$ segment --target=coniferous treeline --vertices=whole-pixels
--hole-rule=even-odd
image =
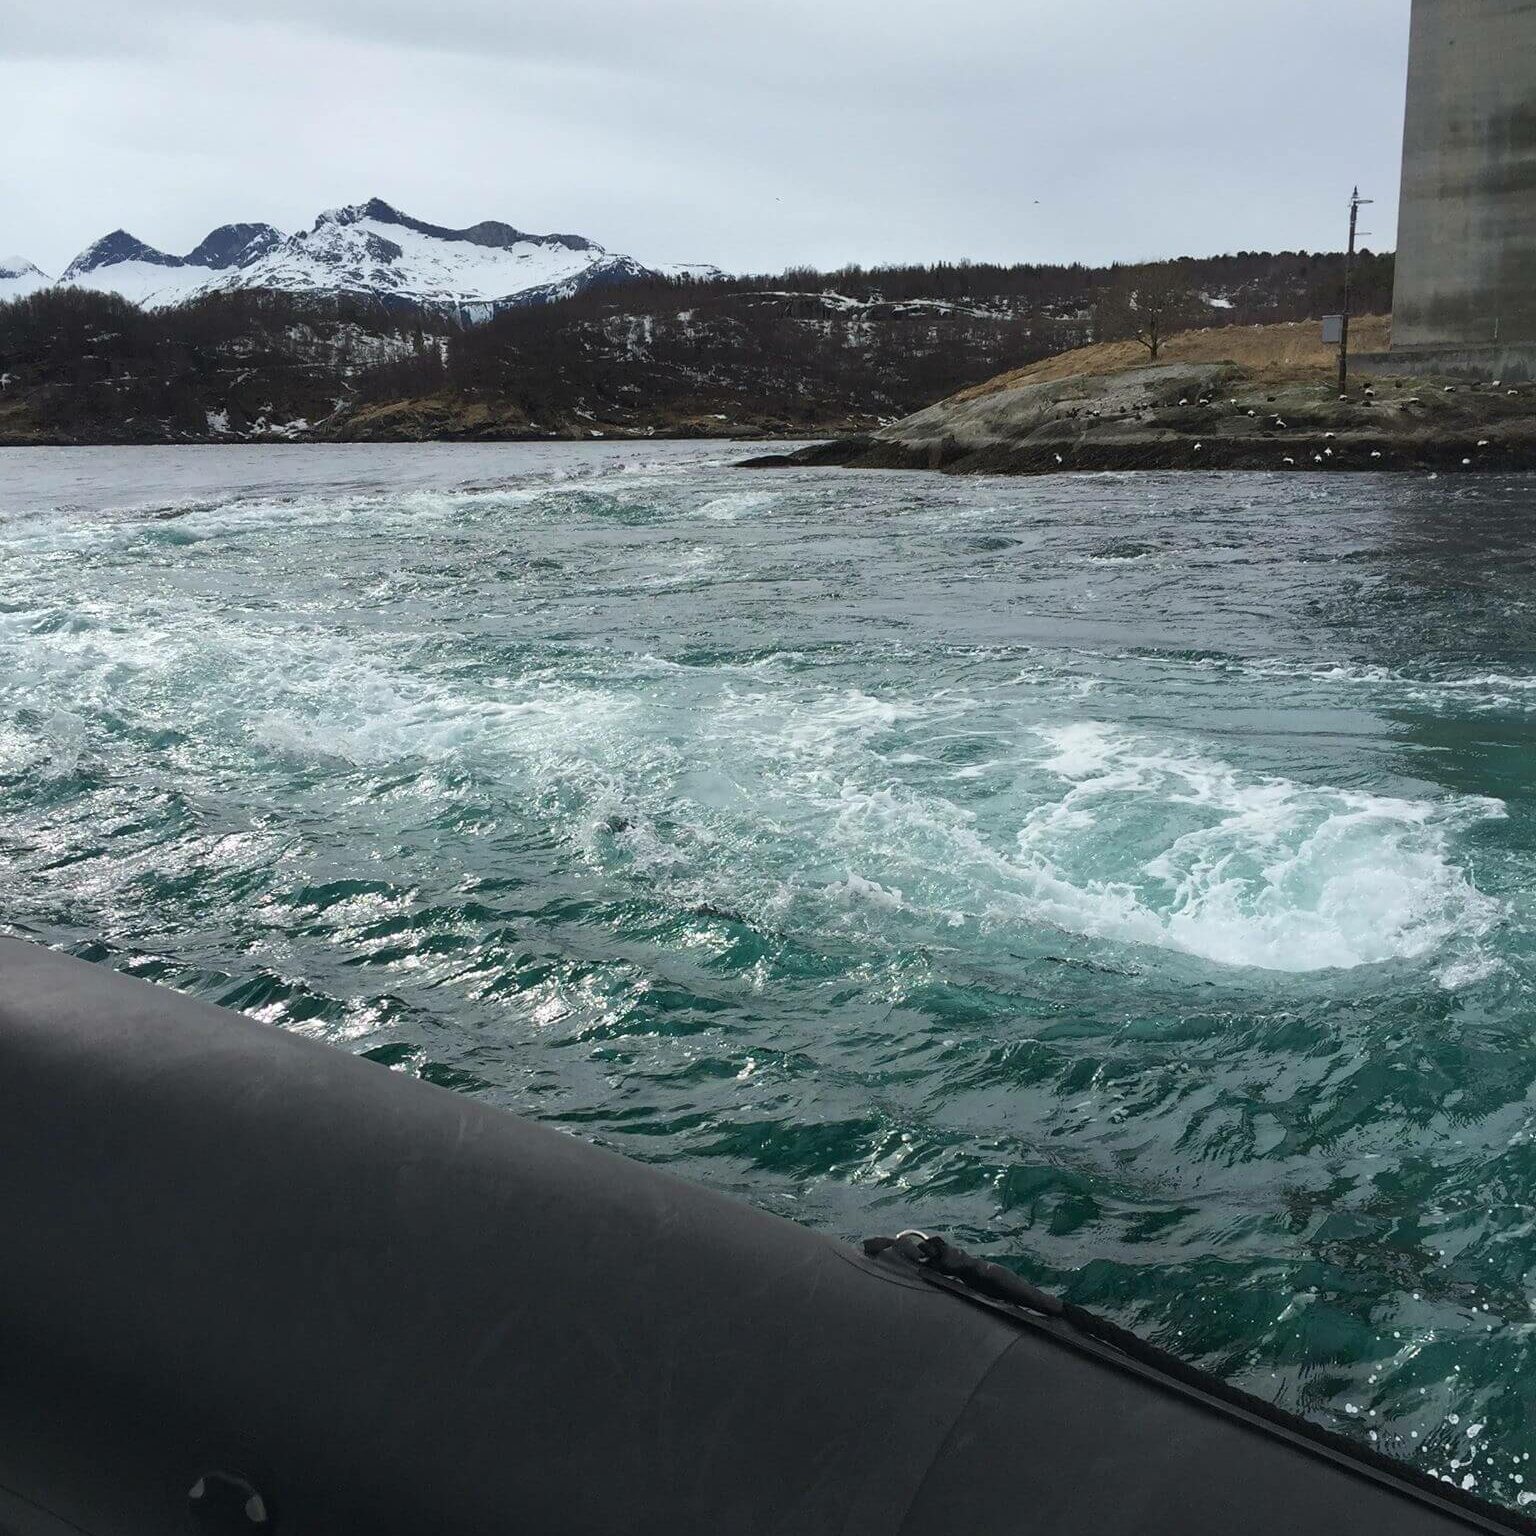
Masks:
[[[1306,319],[1337,309],[1341,299],[1342,257],[1295,252],[1100,268],[963,264],[703,280],[680,279],[634,283],[537,308],[513,309],[453,337],[441,356],[422,352],[379,371],[366,385],[372,399],[450,390],[477,396],[509,396],[534,420],[578,399],[591,408],[622,410],[663,402],[685,406],[710,397],[736,411],[749,406],[794,426],[859,412],[877,416],[905,413],[976,380],[1086,342],[1126,335],[1122,300],[1128,286],[1154,281],[1181,296],[1176,311],[1183,324],[1253,324]],[[1357,312],[1384,312],[1390,305],[1393,258],[1364,252],[1357,260],[1353,287]]]
[[[335,411],[338,401],[356,393],[353,382],[385,360],[426,345],[422,316],[350,299],[318,299],[262,290],[210,295],[183,307],[143,310],[116,295],[56,287],[0,306],[0,422],[8,401],[26,400],[31,414],[67,436],[99,425],[109,438],[204,436],[210,413],[281,425],[301,418],[312,423]]]
[[[1092,304],[1098,291],[1117,285],[1128,272],[1158,271],[1194,291],[1233,298],[1238,308],[1244,295],[1258,320],[1298,319],[1336,310],[1341,300],[1343,254],[1299,251],[1252,252],[1095,266],[1083,264],[1001,264],[966,261],[866,267],[857,264],[830,270],[793,268],[777,274],[752,274],[703,279],[686,276],[626,283],[621,291],[642,297],[703,290],[817,292],[831,290],[855,299],[897,302],[922,299],[962,302],[996,298],[1021,301],[1029,308],[1075,303]],[[1383,313],[1390,309],[1394,259],[1392,253],[1357,252],[1352,285],[1357,313]],[[598,289],[587,298],[615,291]]]

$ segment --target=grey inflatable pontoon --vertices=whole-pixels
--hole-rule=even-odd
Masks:
[[[861,1251],[350,1055],[22,941],[0,940],[0,1531],[13,1536],[157,1536],[196,1530],[383,1536],[661,1536],[961,1536],[1298,1536],[1430,1536],[1531,1529],[1523,1522],[1268,1408],[936,1241],[910,1235]]]

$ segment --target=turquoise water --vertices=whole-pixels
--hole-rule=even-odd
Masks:
[[[247,1011],[850,1237],[912,1226],[943,1231],[1265,1395],[1510,1504],[1535,1491],[1536,1116],[1533,969],[1536,484],[1526,479],[1173,475],[958,481],[918,475],[735,471],[719,445],[0,451],[0,919],[12,930]]]

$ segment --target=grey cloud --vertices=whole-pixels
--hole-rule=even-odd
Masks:
[[[329,204],[379,194],[424,217],[455,224],[485,217],[580,232],[647,259],[708,259],[736,269],[772,269],[789,263],[929,259],[1091,260],[1265,246],[1337,246],[1343,197],[1357,179],[1378,197],[1375,244],[1392,242],[1409,0],[952,0],[783,0],[761,6],[701,0],[515,0],[269,0],[247,13],[177,0],[78,0],[67,9],[24,0],[21,25],[0,27],[0,88],[20,137],[0,171],[0,243],[57,270],[88,240],[121,222],[152,243],[185,249],[218,221],[260,217],[292,229]]]

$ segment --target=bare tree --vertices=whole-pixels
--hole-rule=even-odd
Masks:
[[[1151,268],[1128,273],[1102,293],[1095,308],[1095,333],[1098,341],[1133,339],[1148,349],[1150,360],[1157,360],[1163,341],[1177,330],[1189,328],[1201,317],[1203,307],[1198,296],[1166,270]]]

